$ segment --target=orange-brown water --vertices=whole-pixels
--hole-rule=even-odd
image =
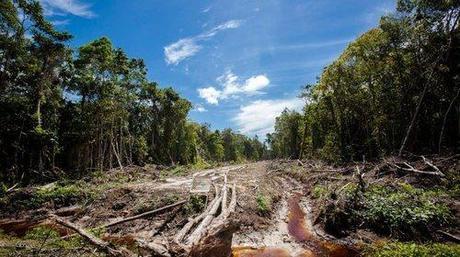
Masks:
[[[233,257],[315,257],[319,256],[340,257],[354,257],[359,255],[355,250],[351,249],[346,246],[327,241],[320,240],[313,236],[306,219],[306,215],[300,205],[301,193],[294,193],[288,200],[288,221],[287,226],[289,235],[297,241],[305,246],[301,253],[295,256],[292,256],[286,249],[276,248],[271,248],[233,247],[232,252]]]
[[[288,218],[288,231],[291,236],[298,241],[302,242],[304,241],[311,240],[312,236],[308,228],[306,223],[305,214],[299,204],[301,196],[301,193],[294,193],[288,201],[288,207],[289,211]]]

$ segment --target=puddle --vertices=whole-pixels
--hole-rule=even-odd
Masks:
[[[249,247],[234,247],[232,250],[232,257],[290,257],[290,256],[289,252],[285,249],[273,248],[261,248],[257,249]]]
[[[340,257],[353,257],[358,256],[357,252],[345,246],[328,241],[319,240],[313,233],[313,228],[301,203],[302,193],[293,193],[281,206],[279,211],[276,216],[278,222],[274,228],[261,232],[255,231],[245,235],[237,235],[235,241],[236,245],[232,249],[232,257],[315,257],[319,256]],[[243,242],[251,242],[248,246]]]
[[[288,207],[289,211],[288,218],[288,227],[289,235],[293,237],[295,240],[303,242],[312,239],[311,231],[307,226],[305,213],[300,206],[300,202],[301,194],[299,193],[295,193],[288,199]]]

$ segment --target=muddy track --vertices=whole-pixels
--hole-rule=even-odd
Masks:
[[[311,220],[311,212],[307,198],[303,196],[302,185],[297,181],[289,177],[282,177],[281,184],[284,193],[275,213],[272,220],[272,225],[266,229],[249,232],[237,232],[234,236],[232,244],[234,257],[263,257],[268,256],[291,257],[305,257],[326,256],[335,257],[356,256],[357,253],[343,245],[321,239],[316,233]]]

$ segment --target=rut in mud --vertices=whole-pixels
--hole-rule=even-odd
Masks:
[[[314,257],[318,256],[341,257],[357,256],[357,252],[343,245],[321,239],[315,233],[309,214],[309,206],[306,200],[302,195],[299,184],[295,181],[291,179],[285,178],[282,188],[286,190],[274,219],[274,225],[262,231],[255,231],[248,233],[241,232],[234,235],[232,257],[269,257],[273,256],[282,257]]]

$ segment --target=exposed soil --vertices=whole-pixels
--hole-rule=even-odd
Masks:
[[[336,188],[338,192],[353,181],[357,182],[354,172],[355,166],[336,168],[316,163],[304,163],[293,161],[263,161],[242,165],[232,165],[213,169],[190,172],[183,176],[161,178],[161,171],[151,168],[127,168],[130,178],[125,182],[108,186],[89,205],[78,201],[76,205],[58,208],[49,203],[38,209],[13,210],[1,209],[0,214],[6,219],[0,220],[0,228],[9,235],[18,237],[18,240],[28,245],[28,241],[20,238],[34,227],[45,225],[59,232],[60,236],[71,239],[73,232],[38,218],[50,212],[63,216],[71,222],[82,228],[90,230],[108,223],[187,199],[191,202],[190,191],[195,177],[206,178],[213,184],[221,186],[227,173],[229,185],[236,184],[237,192],[237,207],[231,218],[239,227],[235,233],[224,238],[232,238],[232,256],[237,257],[262,256],[310,257],[323,256],[337,257],[358,256],[358,242],[374,241],[380,237],[368,231],[356,231],[339,239],[325,232],[323,223],[318,221],[319,211],[326,202],[312,199],[312,189],[319,180],[328,186]],[[108,228],[100,234],[100,238],[113,244],[123,246],[139,254],[137,240],[169,247],[171,240],[190,219],[197,216],[204,206],[191,206],[187,204],[144,218],[134,220]],[[376,168],[366,173],[368,183],[382,183],[387,177],[381,175],[382,171]],[[27,188],[16,191],[18,197],[32,193],[33,188]],[[88,181],[89,185],[110,183],[96,178]],[[2,239],[0,249],[15,246]],[[212,186],[208,196],[208,204],[214,197]],[[113,175],[108,179],[121,175],[120,171],[111,171]],[[402,177],[406,180],[414,180],[410,173]],[[334,230],[332,234],[341,234]],[[17,197],[12,194],[11,199]]]

